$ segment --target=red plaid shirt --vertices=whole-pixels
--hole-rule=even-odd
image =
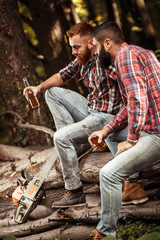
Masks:
[[[116,67],[119,87],[123,98],[124,105],[114,119],[108,126],[114,131],[120,130],[128,123],[129,126],[128,141],[133,144],[137,142],[139,138],[142,131],[145,131],[151,134],[160,134],[160,63],[157,59],[155,55],[150,51],[137,46],[129,45],[123,42],[116,58]]]
[[[88,106],[93,109],[98,111],[112,114],[116,114],[119,110],[121,105],[121,101],[122,101],[117,82],[115,71],[115,68],[112,64],[107,70],[102,68],[101,69],[98,59],[96,55],[94,55],[92,61],[87,62],[85,65],[80,65],[77,60],[77,58],[73,61],[67,66],[59,72],[65,84],[68,84],[73,81],[78,80],[82,80],[84,85],[88,88],[89,93],[87,97],[88,101]]]

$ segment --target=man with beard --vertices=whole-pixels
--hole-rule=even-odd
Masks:
[[[93,43],[99,56],[101,63],[107,62],[106,68],[111,63],[115,64],[117,79],[123,101],[123,105],[120,110],[109,124],[101,130],[94,132],[89,138],[90,143],[92,144],[91,139],[93,135],[98,137],[100,143],[104,139],[112,152],[116,151],[115,158],[108,163],[101,169],[100,174],[101,206],[101,219],[94,232],[94,240],[97,240],[109,235],[116,236],[116,227],[121,206],[122,196],[122,181],[132,174],[146,167],[151,165],[159,159],[160,153],[160,63],[152,52],[138,46],[130,45],[124,42],[124,38],[121,30],[115,22],[107,22],[97,27],[93,33]],[[127,138],[123,139],[127,132]]]
[[[116,79],[114,66],[109,66],[106,70],[100,67],[97,56],[93,54],[95,50],[93,45],[92,34],[93,29],[89,23],[81,22],[71,27],[67,32],[67,36],[69,37],[69,43],[72,48],[72,53],[76,58],[67,66],[36,87],[32,86],[24,89],[24,94],[28,100],[28,91],[31,89],[36,96],[40,91],[46,91],[45,95],[46,101],[53,116],[57,131],[54,133],[54,144],[58,154],[61,163],[66,192],[60,201],[53,202],[52,206],[56,208],[74,206],[81,206],[86,204],[86,200],[84,195],[80,178],[78,162],[78,156],[91,147],[88,141],[88,135],[82,125],[86,125],[90,132],[96,131],[100,127],[104,127],[120,109],[121,102],[121,98]],[[88,89],[89,93],[87,99],[83,96],[73,91],[59,87],[76,80],[83,81],[83,83]]]

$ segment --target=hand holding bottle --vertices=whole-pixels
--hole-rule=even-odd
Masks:
[[[89,137],[88,140],[90,144],[94,147],[99,150],[98,148],[99,144],[101,148],[101,144],[102,146],[103,151],[107,145],[106,144],[104,140],[111,132],[111,129],[109,127],[105,127],[105,128],[98,131],[93,132]],[[104,149],[103,150],[103,145],[105,145]]]
[[[40,92],[39,88],[35,86],[30,86],[26,78],[23,79],[23,80],[25,88],[23,91],[23,95],[26,97],[27,101],[29,101],[33,109],[34,108],[39,107],[40,105],[38,100],[36,96],[38,93],[39,92]]]
[[[91,132],[89,128],[85,125],[83,125],[83,127],[85,131],[89,137],[88,139],[90,144],[92,145],[90,146],[92,146],[98,150],[101,151],[105,150],[105,149],[107,146],[104,140],[102,139],[104,138],[99,138],[98,134],[97,136],[96,133],[97,132],[91,133]]]

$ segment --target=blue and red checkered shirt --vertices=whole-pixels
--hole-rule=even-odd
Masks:
[[[101,69],[98,58],[95,54],[92,59],[93,60],[88,62],[84,65],[80,65],[77,60],[77,58],[59,72],[65,84],[68,84],[73,81],[78,80],[82,80],[84,85],[88,88],[89,93],[87,97],[88,101],[88,106],[93,109],[98,111],[112,114],[116,114],[119,110],[121,105],[122,105],[122,100],[121,95],[119,91],[118,85],[115,72],[115,68],[112,64],[107,70],[102,68]]]
[[[116,58],[115,64],[117,72],[117,79],[122,97],[124,105],[123,106],[113,120],[108,126],[114,131],[121,130],[127,123],[129,126],[128,141],[133,144],[137,142],[139,138],[142,131],[145,131],[151,134],[160,134],[160,63],[157,59],[155,55],[150,51],[137,46],[129,45],[123,42]]]

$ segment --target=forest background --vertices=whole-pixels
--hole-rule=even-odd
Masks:
[[[22,94],[24,88],[22,79],[26,77],[31,85],[36,85],[42,82],[68,64],[73,58],[66,34],[66,32],[72,25],[81,21],[87,21],[94,27],[105,21],[116,21],[122,29],[127,43],[139,45],[143,47],[152,50],[160,59],[160,23],[159,19],[160,5],[160,0],[64,0],[18,0],[0,0],[0,144],[5,144],[19,146],[25,146],[29,145],[38,146],[51,146],[53,139],[46,133],[31,129],[19,128],[15,122],[15,118],[20,119],[22,123],[28,122],[36,125],[45,126],[54,130],[55,128],[53,120],[46,105],[44,98],[44,93],[37,96],[40,102],[40,108],[33,110]],[[81,82],[76,82],[68,87],[86,96],[86,90],[81,84]]]

